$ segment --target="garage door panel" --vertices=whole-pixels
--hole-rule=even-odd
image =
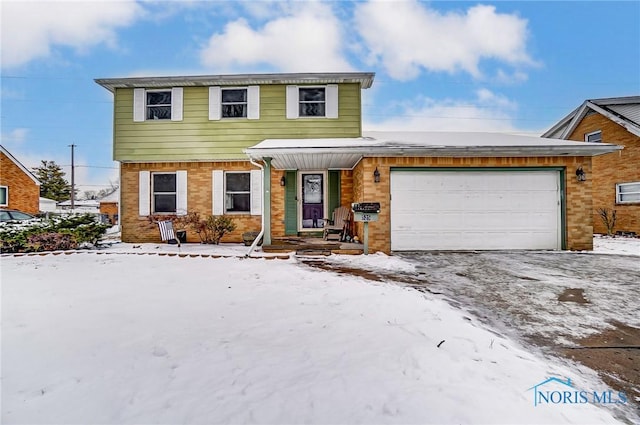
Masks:
[[[536,171],[391,171],[391,240],[392,250],[514,249],[560,249],[560,203],[559,172],[550,170]]]

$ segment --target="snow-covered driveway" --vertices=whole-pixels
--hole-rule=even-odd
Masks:
[[[515,328],[526,336],[551,344],[571,346],[575,344],[576,339],[613,327],[612,322],[616,321],[640,328],[640,257],[620,255],[600,255],[591,253],[511,251],[507,252],[434,253],[406,253],[397,255],[415,265],[415,274],[430,291],[452,296],[482,317],[497,317],[511,329]],[[563,302],[558,299],[570,289],[576,294],[582,294],[586,302]]]
[[[535,355],[508,338],[500,336],[436,296],[397,286],[300,266],[295,260],[174,257],[148,255],[79,253],[70,255],[2,257],[2,423],[56,424],[326,423],[616,423],[610,412],[592,403],[535,406],[531,387],[552,376],[570,380],[582,389],[607,390],[593,372]],[[398,270],[398,260],[383,256],[369,256],[380,266]]]

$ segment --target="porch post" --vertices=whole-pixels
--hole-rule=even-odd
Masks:
[[[269,157],[263,157],[264,164],[263,181],[264,194],[263,205],[264,230],[263,241],[263,246],[271,245],[271,158]]]

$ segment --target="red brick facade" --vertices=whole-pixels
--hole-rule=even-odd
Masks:
[[[379,221],[370,223],[369,245],[372,252],[379,251],[389,253],[391,249],[390,208],[390,171],[392,167],[559,167],[565,169],[565,219],[564,239],[568,250],[592,250],[593,222],[592,179],[579,183],[575,177],[575,169],[581,166],[588,176],[592,176],[591,157],[478,158],[382,157],[378,158],[364,158],[353,170],[341,172],[341,204],[347,206],[354,202],[373,201],[382,203]],[[255,168],[247,161],[229,162],[168,163],[156,164],[122,164],[121,171],[122,193],[122,240],[126,242],[160,242],[157,226],[150,223],[148,217],[138,216],[139,172],[145,170],[152,172],[186,170],[188,186],[188,211],[198,211],[203,215],[212,214],[212,170],[237,171],[248,171]],[[285,188],[280,185],[282,170],[273,170],[271,174],[271,229],[273,238],[284,237],[285,203]],[[237,230],[223,238],[223,242],[242,242],[242,233],[249,231],[259,231],[261,226],[261,216],[245,214],[233,215]],[[379,183],[374,183],[372,175],[376,167],[382,176]],[[357,236],[363,239],[363,226],[358,222],[355,227]],[[195,242],[199,240],[196,233],[188,232],[188,242]]]
[[[592,185],[590,181],[578,182],[575,177],[575,169],[581,165],[588,175],[591,171],[591,157],[585,157],[481,158],[468,158],[399,157],[395,158],[364,158],[353,170],[354,187],[353,202],[373,201],[382,203],[379,221],[369,223],[369,245],[371,250],[389,253],[391,248],[390,201],[390,168],[395,167],[565,167],[566,221],[564,233],[567,250],[593,250],[593,224],[591,191]],[[374,183],[372,176],[376,167],[381,175],[380,183]],[[359,238],[363,238],[363,223],[357,223],[356,228]]]
[[[640,182],[640,137],[634,135],[618,124],[599,114],[593,113],[584,118],[567,139],[584,142],[586,134],[597,131],[602,131],[602,142],[617,144],[625,147],[622,151],[594,157],[593,162],[593,174],[587,173],[587,180],[593,180],[594,233],[606,234],[607,230],[598,213],[598,209],[603,208],[617,211],[617,223],[614,230],[632,232],[640,235],[640,202],[629,204],[616,204],[616,184],[623,183]]]
[[[29,174],[25,173],[25,171],[8,156],[4,152],[0,152],[0,185],[8,188],[8,205],[0,207],[1,208],[14,209],[37,215],[39,211],[39,201],[40,187]]]
[[[211,214],[213,201],[212,170],[235,171],[247,171],[258,168],[252,166],[248,161],[233,161],[229,162],[186,162],[164,163],[122,163],[120,176],[121,182],[121,237],[123,242],[160,242],[160,234],[156,224],[150,223],[149,216],[139,216],[139,171],[164,172],[187,171],[187,208],[189,212],[196,211],[203,216]],[[235,231],[223,237],[222,242],[242,242],[242,233],[249,231],[259,231],[261,226],[261,216],[245,214],[231,214],[237,227]],[[200,242],[197,234],[189,230],[187,234],[187,242]]]

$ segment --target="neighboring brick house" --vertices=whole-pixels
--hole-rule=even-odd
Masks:
[[[258,231],[264,221],[264,244],[269,245],[273,239],[290,236],[321,235],[323,221],[337,206],[350,206],[352,202],[381,202],[380,220],[370,223],[370,249],[376,251],[427,249],[592,249],[591,181],[580,182],[575,179],[575,170],[580,167],[590,174],[592,156],[616,151],[619,147],[606,144],[596,145],[532,137],[481,133],[373,133],[363,137],[361,125],[361,91],[372,86],[374,73],[314,73],[310,74],[270,74],[121,78],[95,80],[114,94],[114,159],[120,162],[122,239],[126,242],[159,242],[159,230],[148,222],[150,215],[181,214],[196,210],[203,215],[231,215],[239,227],[222,242],[240,242],[244,231]],[[363,237],[363,224],[356,225],[357,236]]]
[[[587,100],[545,133],[543,137],[580,141],[590,143],[611,143],[623,146],[623,150],[617,152],[595,157],[592,164],[592,174],[586,177],[593,180],[594,233],[606,234],[607,230],[599,214],[598,209],[616,210],[617,219],[614,231],[640,234],[640,96],[630,96]]]
[[[39,213],[40,191],[40,183],[33,173],[30,171],[2,146],[0,146],[0,208],[14,209],[33,214]]]

